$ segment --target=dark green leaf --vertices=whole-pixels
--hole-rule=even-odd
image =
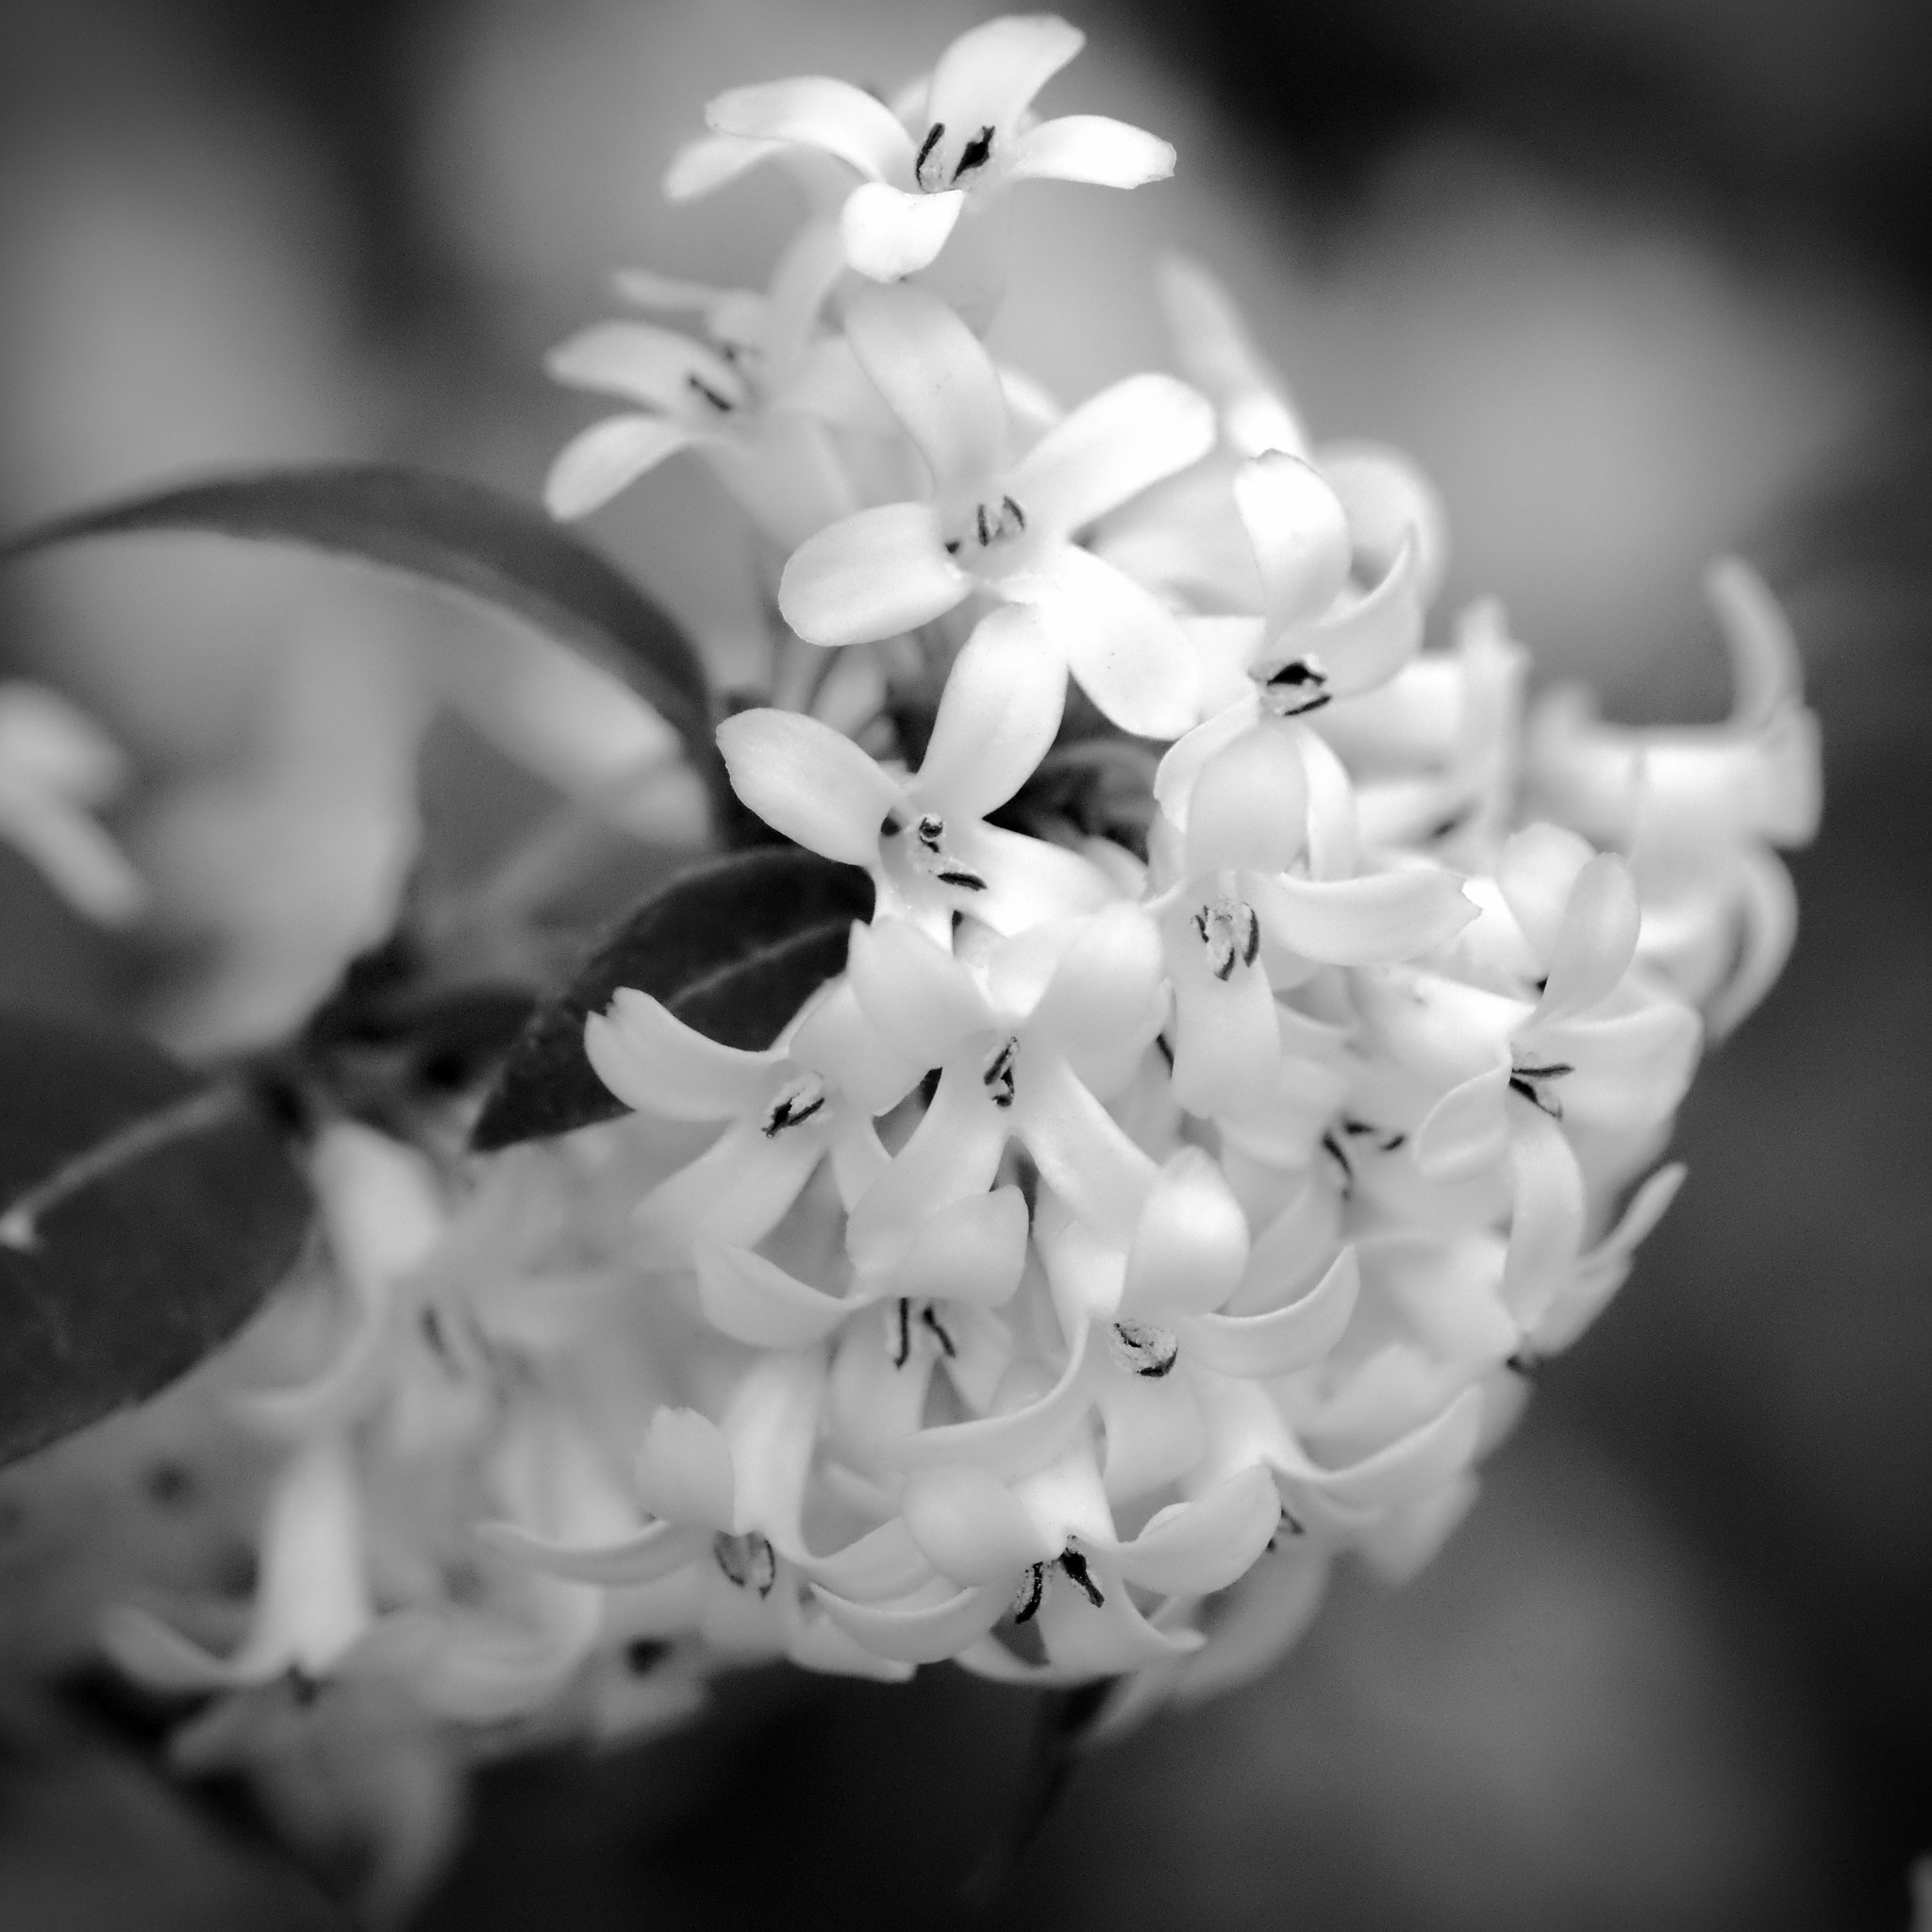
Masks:
[[[83,538],[157,532],[206,532],[308,546],[399,571],[518,617],[545,635],[571,645],[625,679],[683,736],[693,760],[710,780],[716,764],[708,679],[697,656],[672,621],[600,555],[523,501],[473,483],[385,465],[335,465],[298,470],[272,470],[208,479],[75,512],[38,525],[0,545],[0,562]]]
[[[541,1007],[512,1050],[473,1133],[473,1146],[487,1151],[618,1117],[626,1108],[599,1080],[582,1052],[586,1017],[606,1008],[619,986],[653,993],[685,1023],[724,1043],[754,1050],[768,1046],[813,990],[843,970],[850,924],[870,918],[874,890],[865,873],[795,849],[762,849],[722,858],[685,872],[640,906],[591,955],[561,997]]]
[[[294,1262],[310,1222],[308,1190],[275,1131],[241,1083],[197,1077],[142,1039],[109,1028],[0,1014],[0,1462],[11,1459],[154,1391],[210,1353],[238,1327]]]

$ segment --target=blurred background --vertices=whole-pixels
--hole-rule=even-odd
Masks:
[[[1727,694],[1698,575],[1713,552],[1741,550],[1788,600],[1826,734],[1825,833],[1796,863],[1805,924],[1785,981],[1695,1087],[1678,1135],[1692,1182],[1588,1342],[1552,1366],[1474,1515],[1422,1580],[1394,1595],[1351,1574],[1288,1664],[1235,1700],[1156,1724],[1083,1771],[991,1908],[962,1892],[1026,1774],[1029,1703],[941,1670],[902,1692],[770,1676],[734,1684],[695,1730],[614,1757],[554,1753],[486,1774],[467,1850],[422,1917],[427,1928],[765,1925],[806,1913],[848,1925],[1594,1928],[1905,1926],[1909,1861],[1932,1843],[1932,12],[1918,0],[1093,0],[1070,8],[1092,42],[1048,100],[1129,118],[1176,141],[1177,179],[1130,197],[1049,187],[1024,200],[1004,348],[1070,400],[1164,356],[1150,302],[1154,252],[1184,242],[1235,288],[1318,433],[1385,437],[1416,454],[1448,499],[1455,555],[1445,608],[1494,591],[1546,675],[1587,675],[1626,720],[1717,717]],[[818,69],[893,86],[990,7],[892,0],[8,0],[0,8],[0,528],[118,489],[236,461],[389,456],[536,492],[551,454],[591,410],[542,381],[541,351],[610,307],[607,272],[625,263],[725,281],[760,280],[782,209],[748,185],[717,211],[663,207],[660,171],[719,86]],[[163,914],[145,952],[88,935],[10,854],[0,852],[0,996],[82,1012],[146,1001],[181,1041],[270,1025],[325,987],[394,891],[406,715],[458,620],[319,564],[185,543],[78,556],[0,582],[0,670],[44,676],[95,708],[136,760],[123,828],[159,883]],[[13,1928],[329,1924],[329,1914],[229,1823],[155,1786],[133,1758],[36,1742],[28,1725],[0,1752],[0,1923]],[[599,519],[593,532],[718,652],[758,620],[700,476],[675,465]],[[505,812],[477,746],[431,739],[453,771],[441,836],[484,844]],[[218,941],[225,985],[202,1008],[152,1007],[168,958]]]

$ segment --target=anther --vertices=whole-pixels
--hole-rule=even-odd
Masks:
[[[1147,1379],[1159,1379],[1170,1374],[1177,1358],[1179,1341],[1173,1332],[1155,1324],[1130,1319],[1112,1323],[1108,1331],[1108,1346],[1115,1358],[1132,1373]]]
[[[934,1307],[929,1303],[924,1309],[920,1318],[922,1324],[930,1330],[937,1340],[943,1354],[949,1359],[957,1359],[958,1352],[957,1347],[949,1333],[941,1321]]]
[[[1258,954],[1259,937],[1258,920],[1252,908],[1241,901],[1224,896],[1200,906],[1191,918],[1197,935],[1208,953],[1210,970],[1217,980],[1227,982],[1237,964],[1252,965]]]
[[[1013,1620],[1016,1624],[1024,1624],[1031,1621],[1041,1607],[1044,1591],[1044,1564],[1036,1562],[1029,1566],[1014,1600]]]
[[[1084,1593],[1093,1607],[1104,1607],[1105,1596],[1091,1577],[1086,1558],[1069,1546],[1057,1560],[1059,1568]]]
[[[921,815],[917,823],[916,833],[920,843],[929,852],[938,853],[945,829],[942,818],[930,814]]]
[[[741,1588],[754,1590],[761,1598],[769,1595],[776,1580],[775,1554],[767,1538],[756,1533],[733,1534],[721,1532],[714,1538],[713,1554],[720,1569],[729,1581]]]
[[[892,1362],[894,1369],[903,1369],[909,1358],[911,1343],[909,1300],[902,1297],[897,1301],[895,1312],[896,1325],[896,1342]]]
[[[1278,716],[1296,716],[1317,709],[1330,702],[1327,675],[1309,658],[1296,658],[1280,667],[1262,681],[1262,698],[1269,710]]]
[[[1008,1040],[995,1050],[983,1070],[982,1082],[996,1108],[1008,1108],[1014,1104],[1015,1091],[1013,1065],[1019,1042],[1015,1036]]]
[[[923,191],[931,192],[932,185],[925,177],[926,165],[945,130],[943,123],[936,123],[931,125],[916,156],[913,173],[917,184]]]
[[[719,391],[692,371],[686,375],[687,386],[711,406],[722,413],[729,413],[735,406],[731,399]]]
[[[815,1077],[808,1077],[790,1087],[777,1097],[766,1113],[761,1129],[764,1138],[774,1139],[785,1131],[813,1118],[824,1109],[827,1098],[824,1084]]]
[[[986,125],[966,143],[951,178],[956,186],[962,176],[984,166],[990,158],[994,132],[992,125]]]

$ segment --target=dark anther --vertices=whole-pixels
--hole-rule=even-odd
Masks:
[[[1171,1074],[1174,1064],[1174,1052],[1165,1034],[1156,1036],[1155,1045],[1161,1055]]]
[[[695,373],[688,373],[686,379],[688,387],[721,412],[730,412],[734,407],[730,398],[721,393]]]
[[[991,157],[994,130],[992,126],[986,125],[967,142],[953,174],[952,180],[955,185],[967,174],[984,166]]]
[[[1015,1091],[1013,1064],[1019,1043],[1017,1038],[1009,1038],[994,1053],[987,1064],[982,1075],[983,1084],[995,1106],[1002,1108],[1009,1108],[1014,1104]]]
[[[1134,1374],[1147,1379],[1161,1379],[1173,1370],[1178,1354],[1178,1341],[1172,1332],[1154,1324],[1129,1319],[1113,1323],[1108,1333],[1114,1355]]]
[[[1083,1591],[1091,1606],[1098,1608],[1105,1604],[1105,1596],[1091,1577],[1086,1558],[1070,1547],[1063,1551],[1058,1561],[1064,1574]]]
[[[1041,1607],[1044,1590],[1044,1564],[1037,1562],[1029,1566],[1020,1590],[1016,1594],[1013,1619],[1016,1624],[1024,1624],[1031,1621]]]
[[[1278,1547],[1280,1537],[1285,1533],[1291,1537],[1298,1537],[1306,1534],[1306,1526],[1282,1505],[1275,1531],[1269,1540],[1268,1548],[1273,1550]]]
[[[881,837],[894,837],[900,835],[906,828],[906,823],[895,810],[888,813],[881,823]]]
[[[961,547],[961,540],[946,540],[943,547],[948,555],[957,555]]]
[[[1270,675],[1267,681],[1272,689],[1297,689],[1311,685],[1319,685],[1326,681],[1322,675],[1303,660],[1295,659],[1285,665]]]
[[[1520,1347],[1506,1358],[1506,1367],[1524,1379],[1531,1379],[1540,1366],[1540,1359],[1526,1347]]]
[[[945,129],[943,123],[935,123],[930,127],[917,154],[913,170],[916,183],[924,190],[927,186],[924,176],[925,166],[938,143],[942,139]]]
[[[419,1326],[428,1347],[446,1366],[452,1364],[452,1353],[439,1309],[432,1306],[425,1306],[419,1315]]]
[[[985,503],[975,505],[975,524],[980,547],[988,547],[993,540]]]
[[[1008,520],[1022,532],[1026,528],[1026,519],[1022,508],[1010,495],[1002,495],[1002,524],[1003,527]]]
[[[1446,839],[1463,826],[1470,815],[1469,809],[1465,808],[1449,814],[1440,821],[1424,835],[1426,841],[1438,841]]]
[[[1512,1070],[1515,1075],[1531,1080],[1539,1080],[1562,1077],[1575,1071],[1571,1063],[1553,1062],[1541,1065],[1518,1064]]]
[[[1375,1131],[1372,1124],[1356,1118],[1344,1116],[1340,1123],[1343,1135],[1353,1138],[1371,1134]]]
[[[948,1359],[957,1359],[958,1351],[955,1342],[940,1320],[934,1307],[928,1304],[923,1311],[921,1318],[922,1324],[928,1328],[936,1338],[943,1353]]]
[[[1257,916],[1249,908],[1246,924],[1246,931],[1241,953],[1242,964],[1252,966],[1258,956],[1260,935]]]
[[[1407,1133],[1397,1131],[1389,1135],[1378,1143],[1380,1151],[1384,1153],[1394,1153],[1407,1143]]]
[[[953,868],[941,871],[935,874],[941,883],[973,891],[988,891],[987,882],[979,875],[964,869]]]
[[[1300,715],[1321,708],[1330,701],[1327,675],[1304,659],[1295,659],[1284,665],[1266,678],[1264,688],[1270,699],[1270,708],[1284,716]]]
[[[916,831],[919,841],[928,852],[938,853],[945,830],[944,820],[930,814],[921,816],[917,824]]]
[[[714,1557],[722,1573],[736,1586],[754,1590],[761,1597],[768,1596],[776,1581],[775,1555],[771,1543],[758,1533],[731,1534],[721,1532],[713,1539]]]
[[[625,1666],[632,1674],[640,1675],[647,1674],[663,1656],[667,1655],[670,1646],[662,1641],[639,1637],[625,1644],[623,1654]]]
[[[901,1297],[896,1304],[896,1341],[892,1362],[894,1369],[904,1368],[909,1357],[911,1342],[910,1330],[910,1305],[908,1299]]]
[[[1527,1100],[1554,1120],[1562,1121],[1563,1108],[1559,1098],[1543,1092],[1536,1083],[1563,1076],[1574,1070],[1569,1063],[1550,1063],[1542,1066],[1520,1065],[1514,1068],[1508,1082],[1509,1091]]]
[[[774,1139],[782,1132],[810,1119],[823,1110],[826,1103],[824,1091],[806,1088],[781,1096],[773,1106],[761,1129],[765,1138]]]
[[[1354,1179],[1353,1168],[1349,1158],[1341,1144],[1331,1131],[1322,1135],[1321,1146],[1330,1155],[1341,1171],[1345,1191],[1352,1187]]]

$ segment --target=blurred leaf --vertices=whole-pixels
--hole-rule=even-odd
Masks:
[[[0,1013],[0,1463],[14,1458],[156,1391],[210,1353],[242,1323],[296,1259],[309,1223],[308,1191],[277,1133],[244,1085],[195,1076],[142,1038],[109,1028]]]
[[[628,1110],[600,1081],[583,1053],[582,1034],[587,1016],[607,1007],[618,987],[635,987],[658,998],[687,1024],[725,1044],[755,1050],[768,1046],[813,990],[843,970],[850,924],[871,917],[874,889],[866,873],[794,849],[769,848],[727,856],[688,870],[642,903],[593,951],[562,996],[541,1007],[510,1055],[473,1132],[472,1145],[484,1152],[615,1118]]]
[[[673,621],[599,554],[523,501],[476,484],[386,465],[330,465],[299,470],[272,470],[209,479],[71,513],[40,525],[0,544],[0,562],[91,537],[163,532],[204,532],[311,547],[387,567],[472,598],[576,649],[629,683],[682,735],[693,761],[710,781],[716,763],[708,678],[696,654]]]

